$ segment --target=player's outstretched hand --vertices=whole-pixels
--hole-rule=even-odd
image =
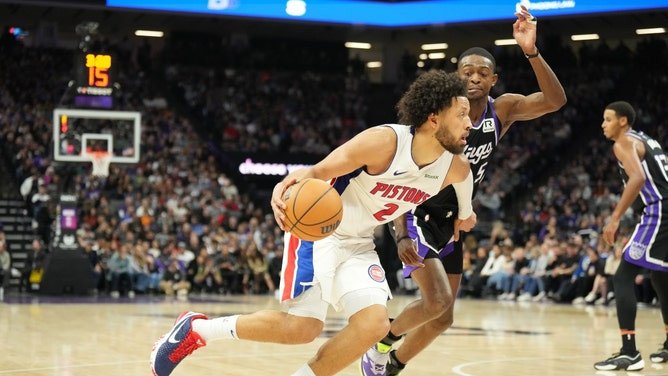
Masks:
[[[423,260],[419,255],[417,251],[417,247],[416,242],[412,239],[408,237],[403,237],[397,244],[398,251],[398,255],[403,264],[416,267],[424,267]]]
[[[513,25],[513,36],[516,41],[525,54],[533,54],[537,52],[536,45],[537,23],[537,18],[530,14],[528,10],[525,6],[521,6],[519,11],[515,13],[517,19]]]
[[[455,219],[454,226],[454,240],[458,242],[460,231],[468,232],[471,231],[477,222],[477,215],[473,212],[466,220]]]
[[[271,205],[275,219],[277,223],[281,230],[285,231],[285,226],[284,222],[285,218],[285,213],[286,205],[283,199],[284,194],[288,187],[295,184],[298,180],[293,178],[286,181],[284,180],[280,182],[274,187],[271,200]]]

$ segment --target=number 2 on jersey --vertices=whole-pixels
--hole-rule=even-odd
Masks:
[[[378,221],[385,221],[387,216],[391,216],[399,207],[399,205],[392,203],[388,203],[383,206],[387,209],[383,209],[377,212],[373,215]]]

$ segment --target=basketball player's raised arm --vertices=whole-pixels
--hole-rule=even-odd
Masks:
[[[527,57],[535,74],[539,87],[541,91],[526,96],[518,94],[509,93],[501,96],[494,102],[497,114],[502,122],[502,133],[506,132],[510,125],[516,121],[523,121],[535,119],[545,114],[556,111],[565,105],[567,100],[564,90],[556,75],[540,54],[536,46],[537,20],[522,5],[522,10],[516,14],[517,19],[513,25],[513,35],[519,46]]]
[[[603,238],[609,244],[613,244],[615,237],[621,218],[637,197],[646,181],[646,177],[642,167],[639,155],[644,155],[645,150],[643,145],[626,136],[622,136],[614,143],[613,150],[615,156],[621,163],[628,178],[623,191],[621,197],[603,230]]]
[[[454,240],[459,241],[459,231],[469,232],[474,227],[477,221],[477,217],[472,208],[473,186],[473,177],[468,160],[465,156],[461,155],[453,156],[453,160],[444,182],[443,188],[451,184],[455,191],[459,208],[458,217],[455,221],[454,228]]]
[[[374,174],[382,172],[388,167],[394,155],[396,148],[397,137],[394,131],[388,127],[379,126],[365,130],[334,150],[322,160],[313,166],[293,171],[275,186],[272,194],[271,205],[277,222],[280,228],[284,229],[283,222],[285,218],[285,204],[283,200],[283,195],[286,189],[301,179],[310,178],[329,180],[352,172],[365,166],[369,173]]]

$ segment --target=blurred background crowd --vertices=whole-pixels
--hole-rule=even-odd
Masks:
[[[2,197],[21,197],[34,234],[30,252],[20,265],[12,262],[10,239],[0,230],[0,267],[5,291],[13,278],[20,292],[40,289],[33,271],[40,269],[49,253],[57,217],[57,197],[66,191],[77,194],[80,222],[77,240],[93,266],[95,293],[116,297],[140,294],[273,294],[279,285],[284,239],[270,211],[267,186],[240,174],[231,156],[242,154],[294,155],[314,162],[368,126],[397,121],[392,106],[379,107],[378,90],[363,63],[337,43],[308,45],[281,39],[246,40],[193,38],[187,34],[171,35],[160,49],[137,40],[99,41],[98,50],[115,53],[121,63],[117,78],[122,90],[117,106],[142,113],[141,161],[130,165],[112,164],[108,178],[91,177],[89,165],[53,161],[52,109],[61,105],[75,53],[73,49],[29,46],[6,31],[0,39],[0,164]],[[514,126],[499,145],[474,204],[481,223],[465,238],[463,296],[508,300],[606,304],[615,297],[611,277],[619,263],[621,246],[635,222],[632,211],[625,216],[618,244],[606,247],[598,237],[619,196],[622,186],[609,143],[600,132],[602,108],[613,100],[626,99],[635,105],[639,115],[636,126],[665,145],[668,140],[666,93],[668,50],[665,37],[645,37],[631,47],[621,42],[582,43],[578,48],[547,39],[540,51],[560,78],[569,100],[560,112]],[[508,92],[528,94],[538,89],[530,66],[517,47],[485,46],[496,56],[499,79],[492,96]],[[392,240],[383,228],[377,232],[378,250],[392,288],[399,293],[415,293],[412,284],[395,277],[401,266]],[[381,86],[387,97],[383,103],[391,103],[418,74],[428,68],[456,69],[455,63],[437,62],[417,68],[418,57],[405,52],[398,82]],[[640,301],[650,305],[655,300],[649,279],[639,276],[636,281]]]

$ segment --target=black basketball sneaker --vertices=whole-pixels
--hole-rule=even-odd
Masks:
[[[668,349],[664,347],[655,352],[650,355],[650,360],[654,363],[663,363],[668,362]]]
[[[636,371],[644,369],[644,362],[639,352],[637,350],[634,354],[626,354],[621,352],[613,354],[613,356],[601,362],[595,363],[594,368],[598,370],[608,371],[617,370],[621,370]]]
[[[386,375],[389,376],[396,376],[400,375],[400,372],[404,370],[397,365],[390,359],[391,360],[387,362],[386,371]],[[396,353],[396,350],[393,350],[392,353]],[[396,355],[392,354],[392,356]]]

